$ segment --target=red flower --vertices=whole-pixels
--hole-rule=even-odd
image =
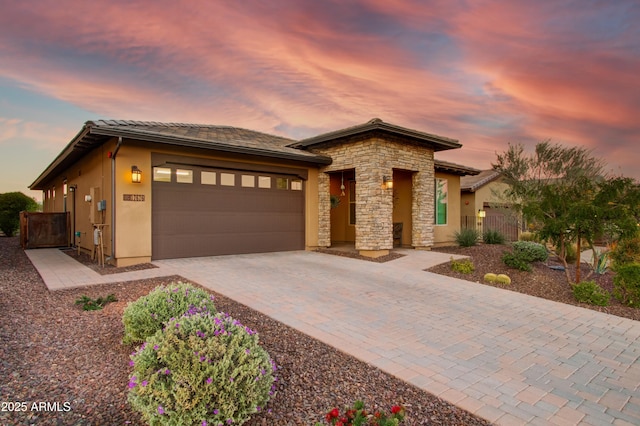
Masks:
[[[391,408],[391,412],[394,414],[397,414],[401,412],[403,408],[400,406],[396,405]]]
[[[331,421],[333,419],[338,417],[339,415],[339,410],[336,408],[335,408],[328,413],[327,413],[325,417],[327,421]]]

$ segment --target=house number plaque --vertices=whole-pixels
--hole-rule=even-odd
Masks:
[[[145,201],[145,195],[143,194],[123,194],[123,201]]]

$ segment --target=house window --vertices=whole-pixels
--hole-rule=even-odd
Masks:
[[[171,170],[170,168],[158,167],[154,167],[153,170],[153,181],[167,182],[171,182]]]
[[[435,225],[447,225],[448,196],[448,182],[446,179],[436,178],[435,181]]]
[[[176,182],[179,183],[193,183],[193,172],[192,170],[182,169],[177,169],[176,172]]]
[[[298,179],[295,179],[291,181],[291,190],[302,190],[302,181]]]
[[[244,187],[255,187],[255,176],[253,175],[242,175],[241,178],[241,186]]]
[[[67,210],[67,204],[68,186],[66,179],[64,182],[63,180],[63,211],[66,212]]]
[[[276,188],[285,190],[289,189],[288,183],[288,179],[286,178],[276,178]]]
[[[216,173],[214,172],[210,172],[202,171],[201,174],[201,184],[204,185],[216,185]]]
[[[356,225],[356,182],[352,180],[353,181],[349,181],[349,225]]]
[[[261,188],[271,188],[272,183],[271,182],[271,177],[267,176],[259,176],[258,179],[258,187]]]
[[[235,186],[235,174],[229,173],[220,173],[220,181],[221,185],[226,186]]]

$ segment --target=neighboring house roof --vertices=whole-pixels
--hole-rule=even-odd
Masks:
[[[384,134],[389,134],[406,138],[425,145],[432,147],[434,151],[439,151],[463,147],[457,140],[402,127],[385,122],[378,118],[374,118],[366,123],[335,131],[302,140],[291,145],[292,147],[301,148],[306,148],[321,144],[340,142],[355,136],[360,136],[364,134],[378,132]]]
[[[483,170],[478,174],[474,176],[465,176],[460,179],[461,191],[466,192],[474,192],[483,186],[495,180],[500,177],[500,173],[494,170]]]
[[[460,180],[465,179],[464,175],[476,175],[482,172],[480,170],[457,164],[436,159],[435,158],[434,164],[436,171],[446,172],[462,176]]]
[[[183,147],[197,148],[232,153],[299,161],[317,164],[331,164],[331,158],[290,147],[294,140],[255,131],[227,126],[204,125],[177,123],[166,123],[120,120],[97,120],[87,121],[81,130],[30,187],[32,189],[44,189],[39,185],[46,184],[47,179],[64,170],[94,148],[98,146],[111,137],[119,137],[164,144]]]

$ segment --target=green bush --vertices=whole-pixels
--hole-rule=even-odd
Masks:
[[[20,192],[10,192],[8,193],[0,194],[0,229],[6,236],[11,237],[19,230],[20,224],[20,211],[36,211],[39,207],[37,202],[35,200]]]
[[[574,296],[578,302],[587,303],[599,306],[606,306],[609,304],[610,294],[599,286],[595,281],[583,281],[573,286],[573,292]]]
[[[631,263],[640,263],[640,236],[636,236],[636,237],[620,240],[610,252],[610,259],[612,260],[614,269],[620,266]]]
[[[132,407],[140,412],[149,425],[199,425],[242,424],[254,413],[261,411],[275,391],[274,379],[275,364],[265,350],[260,346],[257,333],[225,314],[212,315],[203,313],[169,320],[164,331],[157,332],[131,356],[134,369],[129,379],[129,390],[128,399]]]
[[[614,281],[614,296],[623,303],[629,306],[638,308],[640,305],[640,263],[629,263],[616,268],[616,273],[613,279]]]
[[[497,281],[497,275],[493,273],[488,273],[483,276],[485,281],[492,283]]]
[[[515,253],[516,253],[524,260],[528,262],[542,261],[546,261],[548,257],[548,253],[546,247],[543,245],[535,242],[525,241],[517,241],[512,244]]]
[[[532,269],[531,264],[516,252],[504,252],[502,258],[502,260],[505,265],[511,268],[518,269],[518,270],[530,272]]]
[[[459,260],[455,260],[451,257],[451,270],[465,274],[469,274],[473,272],[475,268],[471,260],[467,258]]]
[[[81,296],[80,298],[76,299],[75,304],[82,305],[83,310],[86,311],[101,310],[109,303],[117,301],[115,294],[110,294],[105,297],[98,297],[97,299],[93,299],[85,295]]]
[[[480,238],[480,234],[478,230],[468,228],[464,228],[454,233],[454,237],[457,244],[462,247],[468,247],[475,246]]]
[[[483,233],[483,242],[486,244],[504,244],[505,242],[505,236],[500,232],[496,230],[488,230]]]
[[[213,297],[203,290],[188,284],[179,282],[157,287],[147,295],[141,297],[134,302],[128,304],[123,313],[124,333],[123,343],[127,344],[141,342],[145,340],[163,328],[164,324],[171,319],[194,313],[203,312],[216,313]]]
[[[496,282],[501,284],[510,285],[511,283],[511,278],[507,275],[503,274],[499,274],[496,278]]]

